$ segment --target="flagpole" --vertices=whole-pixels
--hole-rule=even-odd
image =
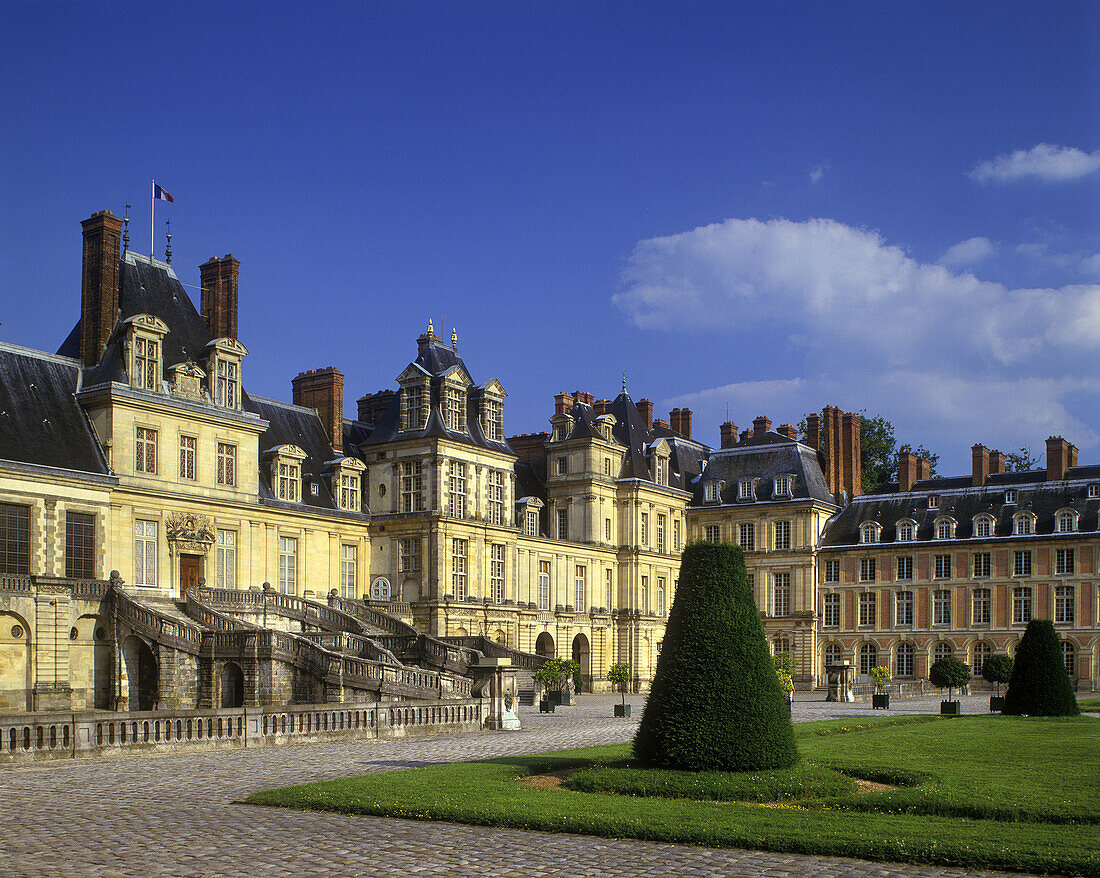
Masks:
[[[151,195],[151,209],[150,232],[150,262],[154,258],[155,246],[154,240],[155,230],[154,222],[155,204],[155,178],[152,178]]]

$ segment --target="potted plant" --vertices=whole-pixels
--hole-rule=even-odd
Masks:
[[[941,715],[957,716],[961,713],[960,702],[952,698],[953,688],[961,688],[967,685],[971,678],[971,670],[969,665],[952,656],[946,656],[935,661],[929,671],[929,680],[936,688],[948,688],[948,699],[941,702]]]
[[[569,707],[572,703],[571,693],[569,688],[571,683],[575,681],[575,675],[579,674],[580,668],[579,662],[572,659],[560,660],[560,671],[561,675],[559,683],[558,696],[560,705]]]
[[[1014,659],[1007,654],[996,654],[991,656],[984,662],[981,676],[988,682],[994,684],[995,692],[990,698],[990,712],[998,712],[1004,709],[1004,699],[999,690],[1002,683],[1006,684],[1010,681],[1014,665]]]
[[[886,689],[887,684],[891,681],[892,677],[890,669],[885,666],[876,666],[871,669],[870,673],[875,687],[875,691],[872,695],[872,709],[889,709],[889,702],[890,696]]]
[[[539,704],[540,712],[555,712],[555,707],[560,701],[560,689],[563,676],[560,659],[549,659],[537,670],[534,676],[536,684],[543,688],[544,695]]]
[[[614,686],[618,686],[622,696],[622,704],[614,706],[614,717],[631,717],[631,705],[626,704],[625,699],[626,690],[631,678],[630,665],[625,663],[615,663],[610,668],[607,675],[609,682]]]

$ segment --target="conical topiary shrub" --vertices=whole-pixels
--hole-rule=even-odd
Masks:
[[[1079,708],[1063,660],[1059,640],[1051,620],[1032,619],[1028,624],[1023,637],[1016,651],[1014,664],[1002,710],[1003,714],[1038,716],[1071,716],[1079,714]]]
[[[642,763],[686,770],[752,770],[788,767],[798,760],[791,720],[768,649],[761,620],[749,586],[741,548],[726,544],[697,543],[689,545],[683,554],[680,577],[650,693],[634,743],[634,755]]]

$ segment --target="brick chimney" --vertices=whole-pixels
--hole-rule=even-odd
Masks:
[[[806,420],[807,424],[806,444],[815,449],[820,449],[821,427],[821,417],[816,413],[807,414]]]
[[[931,478],[931,461],[929,457],[925,456],[918,456],[918,464],[920,472],[920,477],[923,481]]]
[[[397,393],[393,390],[385,389],[372,394],[365,395],[357,401],[358,421],[376,426],[387,410],[388,410]]]
[[[983,444],[979,443],[972,446],[972,487],[980,487],[984,485],[990,474],[990,452]]]
[[[747,441],[753,434],[751,429],[745,428],[747,429],[742,430],[739,436],[739,441],[743,443]]]
[[[330,367],[302,372],[292,380],[293,404],[316,410],[334,449],[339,453],[343,448],[343,373],[334,367]]]
[[[906,492],[912,490],[912,486],[919,478],[919,468],[917,455],[911,451],[906,450],[898,452],[897,460],[899,491]]]
[[[720,448],[727,448],[734,447],[737,443],[737,429],[735,423],[728,421],[720,425]]]
[[[103,209],[81,222],[83,238],[80,356],[84,366],[92,366],[98,363],[118,319],[120,243],[122,222],[109,211]]]
[[[692,439],[692,422],[693,412],[689,409],[685,407],[681,409],[680,420],[680,428],[677,432],[686,439]]]
[[[998,450],[992,450],[989,454],[989,471],[990,475],[1001,474],[1006,471],[1006,455],[1002,452]]]
[[[590,407],[594,404],[594,396],[590,393],[577,390],[572,395],[575,404],[584,404]]]
[[[1063,480],[1066,476],[1066,471],[1068,467],[1076,464],[1076,448],[1060,436],[1051,436],[1046,441],[1047,481]],[[1071,449],[1073,449],[1074,462],[1070,464]]]
[[[841,485],[843,491],[850,499],[862,494],[861,475],[861,420],[858,413],[849,412],[843,414],[841,418],[842,443],[840,447],[841,466],[843,474]]]
[[[238,279],[240,262],[230,253],[220,259],[212,257],[200,266],[200,277],[201,291],[200,308],[202,317],[212,338],[238,338]]]
[[[642,418],[645,425],[648,430],[652,430],[653,422],[653,414],[654,406],[652,402],[645,398],[641,398],[636,405],[637,409]]]
[[[572,409],[574,402],[573,398],[566,392],[563,391],[555,395],[555,415],[568,414]]]
[[[790,440],[797,441],[797,428],[790,424],[783,424],[778,427],[777,432]]]
[[[762,436],[771,429],[772,423],[770,419],[762,415],[757,417],[753,421],[753,437],[756,438]]]
[[[604,399],[600,399],[593,402],[594,414],[598,417],[608,413],[612,404],[610,400]]]
[[[654,427],[660,428],[666,430],[670,430],[670,423],[662,419],[654,419]]]
[[[842,471],[843,457],[840,453],[842,445],[841,436],[840,411],[838,407],[827,405],[823,409],[822,413],[823,417],[822,430],[820,439],[826,459],[826,479],[830,492],[835,496],[839,496],[842,491],[842,484],[844,475]]]
[[[545,478],[546,474],[546,445],[551,435],[546,431],[528,434],[518,434],[507,439],[508,444],[519,459],[525,461],[532,466],[535,471],[540,477]]]

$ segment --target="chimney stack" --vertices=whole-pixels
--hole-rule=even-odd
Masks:
[[[931,478],[931,461],[929,457],[925,456],[920,456],[917,458],[920,472],[920,477],[923,481]]]
[[[417,340],[418,346],[418,358],[426,355],[429,346],[433,343],[439,343],[441,340],[434,332],[431,320],[429,320],[429,327],[427,331],[419,336]]]
[[[608,413],[612,404],[610,400],[604,399],[594,401],[593,406],[595,415],[598,417]]]
[[[916,454],[911,451],[904,450],[898,452],[897,461],[899,488],[899,492],[907,492],[912,490],[912,486],[919,479],[919,468]]]
[[[841,487],[848,498],[853,498],[862,494],[861,475],[861,417],[856,413],[849,412],[842,415],[842,442],[840,455],[843,459],[842,469],[844,476]]]
[[[989,471],[990,475],[1001,474],[1006,471],[1006,455],[1002,452],[998,450],[992,450],[989,454]]]
[[[984,485],[990,474],[990,452],[983,444],[979,443],[972,446],[972,487],[980,487]]]
[[[80,353],[83,365],[89,367],[98,363],[118,319],[119,295],[119,264],[122,221],[106,210],[102,210],[81,222],[83,239]]]
[[[742,443],[746,442],[748,439],[752,437],[753,433],[751,429],[747,428],[742,430],[739,436],[739,441]]]
[[[762,415],[755,418],[753,422],[753,437],[756,438],[761,437],[771,429],[772,423],[770,419]]]
[[[202,317],[212,338],[238,338],[238,279],[240,262],[234,258],[232,254],[228,254],[220,259],[213,257],[200,266],[201,289],[200,308]]]
[[[568,393],[563,391],[555,395],[555,415],[568,414],[571,410],[573,406],[574,400]]]
[[[662,419],[654,419],[654,427],[659,428],[666,430],[670,430],[670,424],[666,421]]]
[[[306,371],[301,373],[292,380],[293,403],[299,406],[315,409],[335,451],[339,453],[343,451],[343,373],[331,366],[326,368]]]
[[[577,390],[572,395],[575,404],[584,404],[590,407],[594,404],[594,396],[590,393]]]
[[[821,428],[821,417],[816,413],[810,413],[806,417],[807,427],[806,444],[813,448],[820,450]]]
[[[792,424],[783,424],[778,427],[777,432],[787,438],[793,441],[797,441],[797,430]]]
[[[720,448],[729,448],[734,447],[737,443],[737,429],[735,423],[728,421],[720,425]]]
[[[654,404],[646,398],[641,398],[636,405],[638,411],[642,418],[647,430],[652,430],[653,424],[653,416]]]
[[[358,421],[373,425],[377,425],[388,409],[396,395],[395,391],[389,389],[366,395],[357,401]]]
[[[1051,436],[1046,440],[1047,474],[1047,481],[1065,480],[1067,468],[1076,464],[1076,453],[1077,449],[1061,436]]]

